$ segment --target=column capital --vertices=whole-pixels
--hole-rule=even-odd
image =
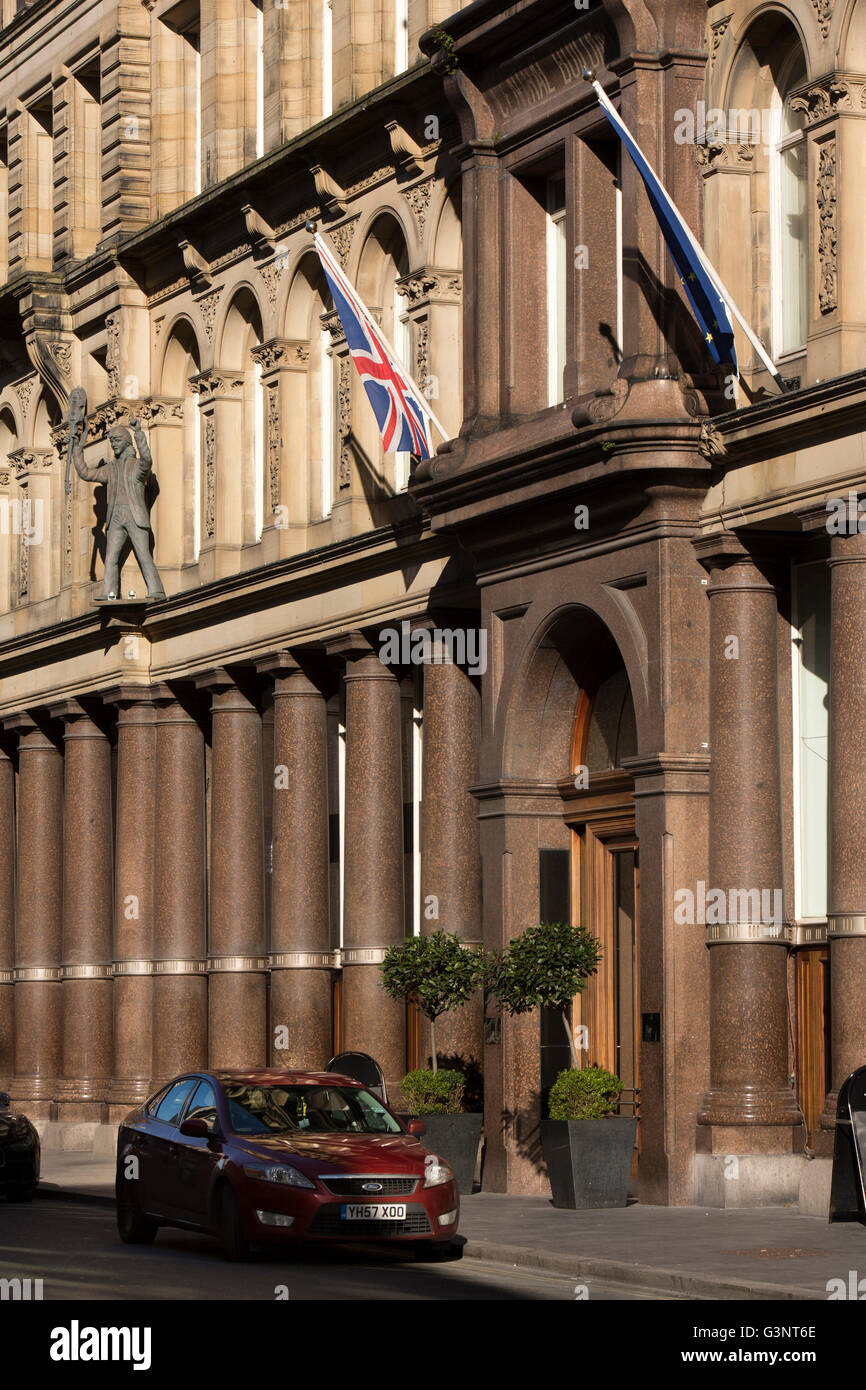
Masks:
[[[130,682],[116,685],[100,692],[100,696],[106,705],[116,705],[120,709],[126,709],[137,705],[152,707],[154,703],[154,691],[160,687]]]
[[[324,648],[328,656],[334,656],[349,662],[358,661],[370,656],[376,656],[375,648],[361,630],[354,630],[325,641]]]

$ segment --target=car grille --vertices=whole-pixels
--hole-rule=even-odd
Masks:
[[[318,1209],[308,1229],[309,1236],[336,1236],[347,1237],[370,1236],[380,1239],[386,1239],[394,1236],[430,1234],[431,1227],[425,1208],[419,1204],[408,1204],[406,1219],[401,1221],[363,1220],[346,1221],[341,1218],[341,1204],[335,1203],[323,1206]]]
[[[354,1177],[333,1176],[321,1179],[324,1186],[333,1194],[351,1196],[357,1195],[367,1200],[377,1200],[385,1196],[399,1196],[408,1195],[413,1192],[418,1182],[418,1177],[411,1174],[407,1176],[379,1177],[374,1175]],[[380,1184],[379,1190],[374,1193],[366,1192],[363,1185],[372,1182]]]

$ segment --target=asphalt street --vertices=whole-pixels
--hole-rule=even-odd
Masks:
[[[447,1263],[435,1265],[417,1262],[409,1252],[379,1248],[266,1250],[240,1266],[225,1263],[217,1240],[164,1227],[151,1247],[129,1247],[118,1238],[112,1209],[86,1203],[39,1199],[26,1205],[0,1203],[0,1279],[43,1279],[43,1300],[174,1300],[195,1299],[238,1300],[329,1300],[574,1301],[581,1293],[570,1278],[465,1259],[459,1253]],[[593,1281],[587,1286],[588,1302],[657,1299],[659,1295]]]

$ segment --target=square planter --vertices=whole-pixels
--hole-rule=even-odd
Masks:
[[[461,1196],[472,1194],[478,1147],[482,1129],[483,1115],[479,1113],[425,1115],[416,1117],[401,1114],[400,1118],[407,1122],[411,1118],[422,1119],[426,1127],[426,1133],[419,1138],[426,1149],[445,1160],[453,1170]]]
[[[601,1119],[573,1121],[541,1121],[542,1146],[555,1207],[576,1209],[626,1207],[628,1188],[637,1128],[637,1117],[609,1116]]]

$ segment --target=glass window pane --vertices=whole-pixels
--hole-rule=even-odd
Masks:
[[[186,1100],[196,1083],[196,1078],[189,1078],[178,1082],[169,1089],[157,1110],[156,1117],[161,1121],[168,1124],[177,1125]]]

